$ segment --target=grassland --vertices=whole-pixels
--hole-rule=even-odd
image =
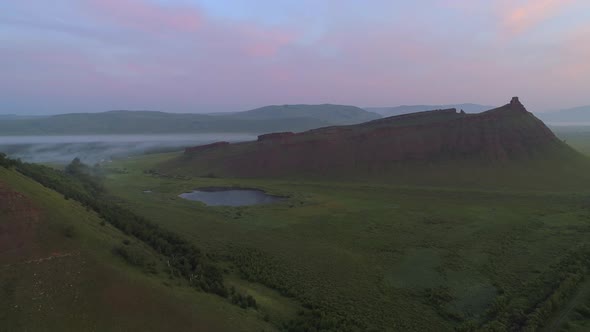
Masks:
[[[181,234],[225,262],[229,281],[248,292],[254,293],[274,323],[292,318],[294,310],[306,320],[318,319],[326,327],[336,326],[352,330],[443,330],[485,328],[491,330],[535,328],[538,320],[548,312],[556,329],[572,326],[585,327],[584,319],[576,323],[570,316],[585,310],[582,299],[569,302],[584,287],[588,264],[588,236],[590,232],[590,192],[578,183],[539,186],[529,181],[542,181],[541,172],[534,178],[511,176],[516,182],[494,184],[494,177],[481,190],[441,177],[436,187],[370,182],[211,178],[195,177],[178,169],[179,176],[163,176],[144,172],[175,155],[167,154],[125,160],[106,166],[108,173],[105,184],[127,207],[167,229]],[[209,207],[176,197],[183,192],[204,186],[232,186],[255,187],[290,197],[287,201],[273,205],[232,208],[228,207]],[[559,184],[547,171],[544,176]],[[585,299],[585,290],[578,298]]]
[[[272,331],[273,327],[262,320],[260,314],[252,309],[244,310],[217,296],[198,292],[184,284],[180,279],[170,278],[165,272],[166,267],[162,257],[138,240],[128,236],[106,223],[95,214],[71,199],[67,200],[61,195],[12,170],[0,167],[0,188],[8,195],[18,195],[15,200],[4,199],[0,205],[0,280],[0,331],[162,331],[167,330],[240,331]],[[140,253],[155,264],[150,272],[132,266],[113,253],[113,248],[123,246]]]
[[[561,127],[554,127],[553,129],[558,137],[559,137],[565,141],[571,146],[581,152],[587,155],[590,155],[590,126],[563,126]]]

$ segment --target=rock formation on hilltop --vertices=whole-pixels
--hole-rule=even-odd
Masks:
[[[209,147],[203,150],[187,151],[182,158],[182,163],[189,163],[197,169],[209,169],[219,174],[238,176],[275,176],[304,173],[309,174],[350,173],[388,169],[393,165],[411,162],[434,162],[454,160],[482,160],[486,162],[495,162],[542,157],[545,152],[566,147],[543,123],[525,109],[516,96],[509,104],[478,114],[468,114],[452,109],[428,111],[380,119],[357,125],[327,127],[299,133],[277,133],[261,135],[258,141],[227,145],[222,148]]]

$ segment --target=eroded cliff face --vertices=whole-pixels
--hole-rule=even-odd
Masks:
[[[389,165],[415,161],[428,162],[467,159],[475,159],[493,162],[502,162],[514,159],[534,158],[549,149],[559,148],[562,144],[546,126],[525,109],[516,96],[508,105],[479,114],[467,114],[453,109],[424,112],[381,119],[358,125],[322,128],[301,133],[275,133],[260,136],[257,142],[225,146],[222,153],[209,154],[212,150],[219,151],[213,147],[188,151],[186,158],[192,163],[206,163],[225,173],[240,176],[273,176],[299,173],[328,174],[333,171],[346,172],[386,169]]]

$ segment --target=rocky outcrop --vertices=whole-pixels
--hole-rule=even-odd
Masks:
[[[534,158],[541,155],[546,151],[565,146],[543,123],[526,110],[516,96],[508,105],[478,114],[466,114],[453,109],[423,112],[380,119],[358,125],[322,128],[301,133],[276,133],[259,136],[258,141],[236,145],[224,146],[224,152],[211,157],[205,152],[200,160],[199,155],[187,162],[214,167],[217,172],[238,176],[264,176],[296,174],[302,173],[327,174],[331,172],[354,173],[384,169],[396,164],[411,162],[426,162],[430,163],[448,160],[474,159],[489,162],[504,162],[509,160]],[[211,147],[210,151],[218,148]],[[231,159],[231,163],[224,162]]]

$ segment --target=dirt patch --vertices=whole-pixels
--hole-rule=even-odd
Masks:
[[[32,259],[30,259],[20,262],[12,264],[0,265],[2,267],[8,267],[20,265],[35,264],[40,264],[46,262],[50,262],[52,261],[75,256],[79,256],[81,254],[78,252],[67,252],[63,253],[57,252],[55,252],[48,256]]]
[[[0,263],[9,263],[21,260],[31,254],[34,246],[36,234],[36,227],[40,218],[40,212],[34,205],[31,200],[22,194],[11,190],[5,185],[0,182]]]

